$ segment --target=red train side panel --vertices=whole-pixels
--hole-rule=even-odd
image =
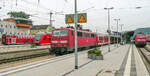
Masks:
[[[2,44],[6,45],[9,44],[21,44],[29,42],[32,42],[33,40],[31,36],[29,39],[29,37],[22,35],[15,35],[7,34],[3,34],[2,37]]]

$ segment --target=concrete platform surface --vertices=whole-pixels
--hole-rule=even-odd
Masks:
[[[149,75],[137,51],[134,46],[133,46],[129,44],[120,46],[118,48],[113,45],[111,45],[111,52],[108,52],[108,47],[106,46],[101,47],[100,49],[101,49],[104,56],[104,60],[94,60],[88,59],[87,55],[87,51],[83,51],[78,53],[79,63],[78,62],[79,67],[78,69],[74,69],[74,54],[70,54],[53,58],[51,59],[41,61],[28,64],[22,65],[15,67],[11,68],[3,69],[0,70],[0,76],[149,76]],[[131,73],[132,72],[134,73]]]

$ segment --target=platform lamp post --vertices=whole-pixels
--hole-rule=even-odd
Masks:
[[[114,19],[117,23],[117,48],[118,46],[118,26],[120,19]]]
[[[110,10],[115,9],[112,7],[108,8],[105,8],[103,9],[108,10],[108,30],[107,31],[109,36],[108,37],[108,52],[110,52],[110,37],[111,33],[110,24]]]
[[[75,56],[75,69],[78,69],[78,51],[77,47],[78,49],[77,42],[77,0],[74,0],[74,4],[75,2],[74,6],[75,10],[74,8],[75,15],[74,19],[75,29],[75,54],[74,52]]]
[[[121,43],[123,42],[122,31],[123,33],[122,28],[124,25],[125,24],[120,24],[121,30]]]

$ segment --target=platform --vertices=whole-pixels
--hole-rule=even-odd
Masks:
[[[74,54],[70,54],[53,58],[41,61],[35,62],[28,64],[22,65],[15,67],[3,69],[0,70],[0,76],[149,76],[149,74],[138,52],[134,45],[128,44],[124,45],[119,45],[118,49],[116,46],[112,45],[111,46],[111,50],[112,51],[108,52],[108,47],[106,46],[104,46],[98,49],[101,49],[104,56],[104,60],[94,60],[88,59],[87,55],[87,51],[83,51],[78,53],[79,63],[79,67],[78,69],[74,69]]]

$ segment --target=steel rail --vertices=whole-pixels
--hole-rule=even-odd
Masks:
[[[149,52],[147,49],[143,48],[139,48],[137,47],[139,53],[145,65],[147,70],[149,73],[150,75],[150,61],[144,53],[143,51],[145,51]]]

